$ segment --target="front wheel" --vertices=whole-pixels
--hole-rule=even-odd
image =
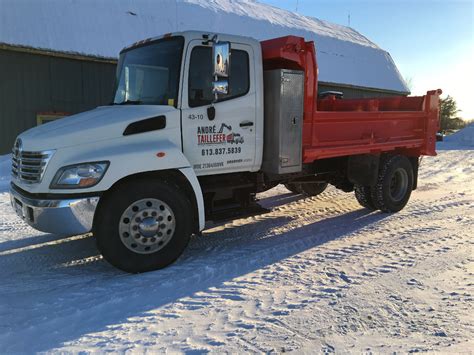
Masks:
[[[159,269],[165,267],[173,262],[181,255],[188,243],[192,234],[193,216],[191,204],[183,192],[178,187],[171,183],[147,179],[140,179],[127,182],[114,189],[110,194],[104,196],[100,204],[94,221],[93,232],[96,238],[98,249],[109,263],[122,270],[133,273],[142,272]]]
[[[410,198],[413,187],[414,177],[413,168],[407,157],[399,155],[386,157],[381,163],[378,178],[376,185],[371,188],[371,195],[372,201],[375,207],[383,212],[397,212],[404,208]]]

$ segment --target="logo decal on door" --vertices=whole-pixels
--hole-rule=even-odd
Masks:
[[[224,124],[223,122],[218,130],[216,125],[204,126],[197,126],[197,135],[198,145],[211,145],[240,144],[244,144],[244,137],[238,133],[232,132],[232,126]]]

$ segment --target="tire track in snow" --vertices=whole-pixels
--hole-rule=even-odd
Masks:
[[[341,266],[341,262],[351,265],[359,263],[368,258],[374,249],[389,250],[396,250],[400,245],[399,241],[395,240],[390,241],[391,238],[385,238],[377,243],[373,241],[369,242],[365,241],[361,244],[358,238],[362,238],[364,229],[347,238],[356,238],[357,243],[347,246],[348,240],[345,240],[345,246],[341,249],[335,248],[329,245],[324,247],[329,251],[322,251],[319,256],[328,257],[330,261],[324,260],[316,259],[314,263],[309,263],[314,260],[308,255],[303,255],[296,258],[297,260],[291,261],[285,260],[282,264],[288,269],[275,272],[269,272],[272,283],[277,283],[281,281],[280,274],[296,274],[288,267],[287,263],[291,262],[294,268],[301,272],[302,267],[300,258],[310,265],[305,268],[310,269],[320,265],[332,265],[336,269]],[[426,253],[438,244],[446,245],[452,242],[456,243],[460,239],[465,236],[453,238],[442,238],[422,239],[418,238],[433,230],[439,230],[439,226],[421,229],[416,233],[416,227],[405,226],[400,220],[400,225],[391,225],[396,230],[400,230],[401,234],[406,234],[412,238],[409,246],[403,248],[395,254],[395,260],[400,256],[408,257],[415,256],[418,262],[428,258],[437,258],[436,252]],[[312,273],[310,278],[306,283],[304,279],[295,280],[302,289],[319,281],[320,283],[318,290],[311,295],[312,298],[324,299],[327,295],[328,286],[335,290],[329,292],[330,298],[340,298],[332,296],[348,290],[347,282],[341,285],[333,286],[334,280],[330,278],[328,279],[315,277]],[[390,263],[390,260],[394,260],[392,254],[383,253],[380,259],[375,258],[382,266]],[[192,318],[192,313],[195,309],[187,309],[186,307],[180,311],[183,318],[187,318],[187,312],[190,312],[189,317]],[[265,309],[266,313],[274,308],[274,299],[269,303],[267,302]],[[300,310],[308,306],[308,303],[303,303],[294,305],[293,309]],[[257,319],[256,321],[249,323],[249,329],[253,329],[263,320]],[[406,268],[413,265],[409,264],[401,267],[389,270],[389,272],[397,272],[402,268]],[[268,317],[262,322],[265,324],[273,322]],[[359,329],[366,325],[361,324],[357,325],[351,325]],[[349,330],[344,328],[338,331],[343,334]],[[387,272],[378,272],[378,276],[384,276]],[[239,326],[232,322],[227,326],[234,327]],[[449,209],[453,205],[448,203],[444,206]],[[354,275],[350,275],[345,277],[356,279]],[[348,251],[358,251],[357,255]],[[331,242],[337,244],[339,240],[335,240]],[[337,258],[332,258],[333,254],[337,254]],[[418,216],[414,215],[413,219],[417,220]],[[241,323],[242,317],[237,317]],[[457,206],[464,206],[460,202]],[[252,257],[252,255],[247,254],[247,257]],[[253,334],[250,330],[248,334]]]
[[[249,251],[240,244],[253,244],[259,241],[277,235],[281,235],[302,227],[327,220],[329,218],[356,211],[358,218],[366,216],[364,210],[357,210],[358,204],[351,198],[346,204],[334,203],[333,205],[321,206],[318,198],[308,198],[297,201],[285,206],[276,207],[271,213],[240,220],[234,221],[215,232],[210,232],[208,236],[194,238],[188,250],[182,258],[182,262],[193,261],[197,256],[195,250],[201,251],[205,249],[204,258],[208,257],[210,253],[220,253],[225,252],[227,258],[233,259],[234,247],[239,254],[246,255]],[[44,252],[28,253],[22,257],[11,253],[10,258],[0,258],[0,270],[6,273],[14,272],[15,274],[36,272],[53,268],[60,269],[64,266],[68,267],[80,265],[87,265],[98,262],[104,264],[106,263],[99,257],[92,238],[85,238],[81,236],[51,242],[58,251],[44,250]],[[381,215],[390,217],[388,230],[397,230],[407,223],[407,216],[424,216],[429,213],[435,212],[440,213],[449,208],[464,206],[470,204],[468,200],[455,201],[456,196],[452,195],[446,198],[428,203],[418,203],[414,209],[409,205],[405,211],[395,215]],[[334,235],[338,233],[343,234],[345,226],[336,226],[330,223],[326,226],[332,230],[328,233]],[[371,232],[370,225],[375,222],[377,229],[384,228],[384,220],[377,220],[375,215],[365,231]],[[22,266],[12,269],[7,266],[13,261]],[[82,251],[70,261],[72,253],[77,255],[77,251]],[[1,257],[8,252],[0,252]],[[358,228],[364,225],[360,222]],[[77,282],[71,280],[72,285]],[[81,244],[77,244],[80,238]],[[74,245],[70,245],[72,239]],[[84,281],[90,281],[87,277]],[[105,265],[100,269],[107,268]]]

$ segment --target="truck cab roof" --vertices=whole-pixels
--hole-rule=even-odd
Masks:
[[[217,35],[220,41],[226,41],[236,43],[246,44],[255,47],[260,47],[260,42],[254,38],[236,35],[227,34],[221,33],[208,32],[192,30],[187,31],[167,33],[159,36],[149,38],[133,43],[133,44],[122,49],[121,53],[140,46],[150,42],[156,41],[164,38],[180,36],[184,37],[185,41],[188,42],[192,40],[201,39],[204,41],[209,40],[215,35]]]

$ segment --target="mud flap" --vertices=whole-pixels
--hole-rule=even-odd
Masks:
[[[363,155],[357,155],[349,157],[348,162],[348,166],[347,173],[349,181],[355,184],[365,186],[372,186],[376,184],[378,176],[380,156],[378,155],[365,154]]]

